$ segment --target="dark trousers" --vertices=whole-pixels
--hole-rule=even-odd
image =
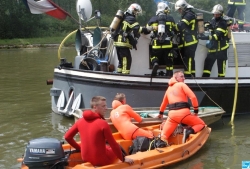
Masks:
[[[116,45],[116,49],[119,63],[118,64],[117,72],[120,73],[126,74],[130,74],[130,71],[132,60],[130,49],[126,47],[117,47]]]
[[[152,49],[151,51],[151,55],[150,59],[153,66],[155,64],[153,63],[158,63],[158,65],[160,60],[164,60],[164,64],[166,65],[166,74],[167,72],[170,76],[171,75],[173,71],[173,54],[171,53],[171,49],[166,48],[160,49]]]
[[[223,50],[223,51],[214,52],[210,53],[210,52],[208,53],[206,58],[205,61],[204,65],[204,69],[202,77],[210,77],[212,67],[213,67],[215,61],[217,60],[218,73],[218,77],[225,77],[226,66],[227,56],[227,50]]]
[[[184,73],[185,77],[191,77],[191,73],[195,78],[195,61],[194,59],[197,46],[197,44],[193,44],[195,45],[192,45],[181,48],[181,55],[183,59],[184,69]]]
[[[228,9],[227,14],[228,17],[234,17],[234,14],[237,8],[238,15],[238,19],[243,20],[244,20],[244,15],[243,14],[245,9],[245,5],[230,5],[232,4],[228,5]]]

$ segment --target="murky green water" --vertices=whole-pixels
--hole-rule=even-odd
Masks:
[[[0,50],[0,59],[1,63],[0,70],[0,151],[0,169],[16,169],[20,166],[15,160],[22,156],[27,142],[32,139],[45,136],[59,139],[63,139],[63,135],[69,126],[73,124],[73,119],[69,119],[55,114],[51,112],[51,106],[49,92],[51,86],[46,86],[46,79],[53,79],[53,68],[58,65],[57,48],[43,48],[41,49],[18,49]],[[235,118],[235,128],[233,134],[231,128],[228,124],[231,118],[224,118],[224,126],[221,120],[212,125],[212,133],[210,139],[198,153],[183,162],[164,168],[179,169],[211,169],[226,168],[235,169],[241,168],[241,164],[244,159],[250,161],[250,125],[249,121],[250,117],[250,111],[249,115],[239,116]],[[74,48],[63,49],[61,56],[66,58],[71,62],[76,54]]]

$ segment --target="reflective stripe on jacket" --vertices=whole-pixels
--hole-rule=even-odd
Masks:
[[[196,15],[191,9],[187,9],[183,15],[181,20],[176,26],[177,31],[179,31],[182,36],[182,41],[180,45],[182,47],[193,45],[198,43],[197,36],[197,30]]]
[[[164,21],[165,25],[165,32],[163,37],[159,36],[158,31],[159,20],[159,16],[157,15],[151,18],[147,24],[148,26],[152,26],[154,28],[153,33],[152,49],[172,48],[173,46],[171,39],[172,37],[172,31],[176,31],[176,27],[175,22],[172,16],[168,15],[165,15]],[[162,38],[164,39],[161,39]]]
[[[242,5],[246,5],[246,0],[228,0],[228,4]]]
[[[118,35],[114,37],[114,45],[116,46],[123,47],[127,47],[131,49],[132,49],[133,46],[131,41],[129,41],[134,39],[135,38],[139,39],[142,28],[136,20],[135,16],[128,13],[126,13],[124,17],[124,19],[120,27],[120,29]],[[133,38],[129,40],[129,37],[129,36]]]
[[[214,43],[213,48],[208,50],[210,52],[215,52],[225,50],[229,48],[228,38],[227,21],[222,18],[221,18],[218,20],[217,20],[213,18],[211,22],[212,27],[211,34],[209,38],[209,40],[213,41]]]

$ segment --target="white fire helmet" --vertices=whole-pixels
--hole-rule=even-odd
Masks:
[[[134,3],[130,5],[126,12],[131,13],[129,14],[135,15],[142,14],[142,9],[140,5],[136,3]]]
[[[157,6],[156,16],[157,15],[160,13],[168,13],[169,11],[169,5],[168,7],[167,3],[163,2],[159,2]]]
[[[211,12],[211,13],[216,14],[221,14],[222,16],[223,12],[223,8],[222,5],[218,4],[214,6],[212,11]]]
[[[175,4],[175,9],[176,11],[180,9],[182,9],[184,11],[188,8],[194,8],[194,7],[190,5],[184,0],[178,0]]]

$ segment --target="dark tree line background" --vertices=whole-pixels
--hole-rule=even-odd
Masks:
[[[65,20],[59,20],[49,16],[45,14],[31,14],[24,4],[22,0],[0,0],[0,20],[1,24],[0,29],[0,39],[25,38],[39,37],[54,36],[62,36],[67,34],[79,28],[78,24],[74,20],[69,17]],[[136,3],[140,4],[143,10],[143,15],[138,17],[138,21],[142,26],[146,25],[147,21],[155,14],[156,9],[156,5],[153,0],[91,0],[93,10],[92,14],[93,16],[94,10],[100,10],[102,16],[100,25],[103,26],[108,27],[112,21],[118,9],[125,11],[131,3]],[[211,12],[213,6],[219,3],[224,7],[225,13],[227,9],[227,0],[185,0],[196,8]],[[76,11],[76,0],[52,0],[70,14],[78,21],[78,15]],[[172,9],[170,14],[175,18],[176,22],[180,19],[180,15],[174,10],[174,5],[170,8]],[[92,21],[85,23],[82,20],[82,24],[86,26],[95,26],[97,21],[93,20]],[[204,20],[210,20],[213,16],[209,14],[204,14]],[[247,17],[250,15],[248,9],[250,5],[248,2],[245,12]],[[169,2],[174,2],[177,0],[173,0]],[[237,18],[237,12],[235,16]]]

